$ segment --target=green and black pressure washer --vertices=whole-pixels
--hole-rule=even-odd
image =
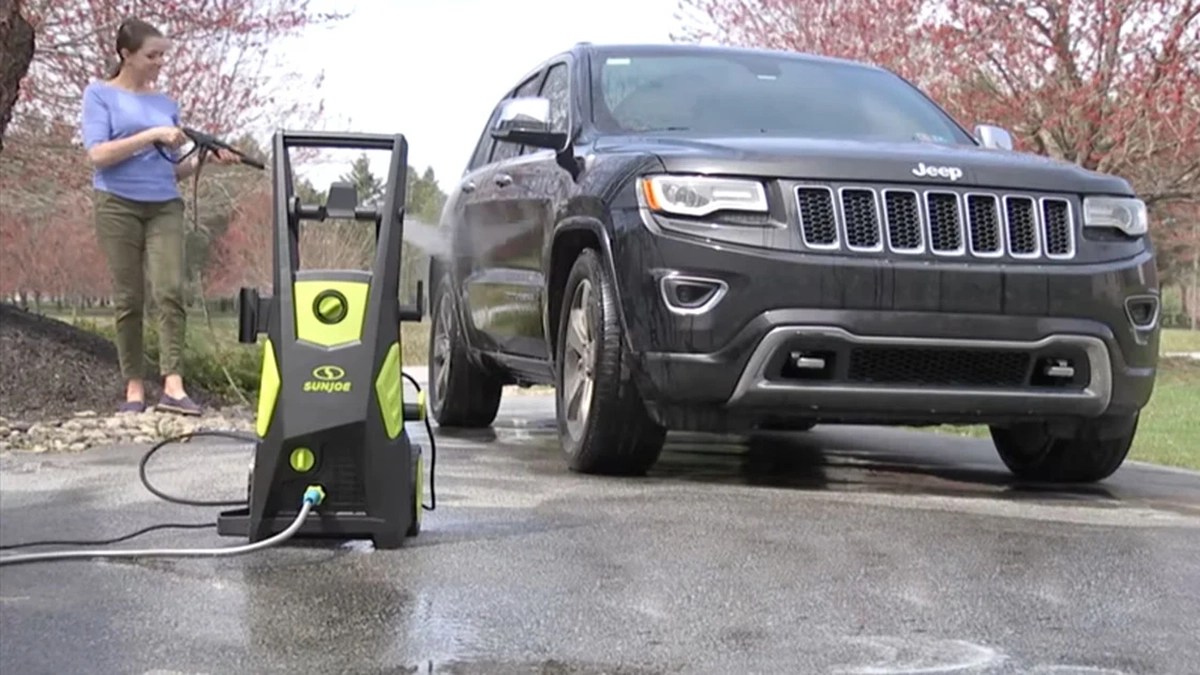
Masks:
[[[401,322],[422,320],[422,284],[418,283],[415,306],[402,307],[399,297],[408,147],[404,136],[280,131],[273,136],[274,181],[273,292],[261,298],[255,289],[241,288],[239,341],[253,344],[265,333],[256,426],[257,436],[246,507],[220,514],[218,533],[261,541],[293,525],[306,494],[319,493],[321,498],[293,536],[300,537],[371,538],[378,548],[394,548],[420,531],[422,506],[422,450],[407,436],[405,421],[424,420],[423,391],[414,404],[403,402]],[[334,182],[324,205],[304,205],[294,193],[290,151],[297,148],[390,150],[385,194],[379,207],[359,205],[353,185]],[[300,269],[299,237],[301,221],[352,220],[375,228],[376,248],[370,270]]]

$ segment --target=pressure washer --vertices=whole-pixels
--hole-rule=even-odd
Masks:
[[[257,414],[258,445],[251,474],[249,507],[221,514],[217,532],[259,540],[288,526],[306,489],[315,488],[326,494],[315,518],[300,527],[298,535],[371,536],[377,547],[392,548],[418,533],[421,519],[421,448],[410,440],[404,422],[424,419],[423,400],[407,405],[403,400],[400,323],[420,320],[423,313],[420,285],[415,308],[402,308],[398,300],[406,189],[407,141],[402,135],[279,133],[274,138],[275,182],[274,290],[270,298],[260,298],[252,287],[240,291],[240,340],[253,343],[259,334],[266,333]],[[360,206],[353,185],[334,182],[324,206],[305,205],[294,195],[289,150],[300,147],[391,150],[386,189],[380,206]],[[375,226],[377,248],[371,270],[300,270],[299,231],[301,220],[323,222],[329,219],[346,219]]]
[[[294,538],[371,539],[377,548],[395,548],[420,532],[422,509],[436,509],[433,476],[436,465],[436,443],[425,411],[424,390],[402,370],[401,324],[423,319],[423,283],[417,282],[415,305],[402,305],[399,298],[409,148],[404,135],[279,131],[273,136],[273,284],[270,296],[261,296],[255,288],[239,289],[239,342],[253,344],[264,334],[255,434],[251,438],[236,432],[200,431],[167,439],[148,450],[138,468],[143,483],[153,494],[169,501],[196,506],[238,506],[218,515],[217,534],[248,538],[246,545],[212,549],[65,551],[0,557],[0,565],[77,558],[234,555],[257,550]],[[217,436],[255,442],[245,502],[201,502],[171,497],[152,487],[145,475],[146,462],[163,446],[201,436]],[[377,205],[360,205],[353,185],[334,181],[323,205],[304,204],[295,193],[290,152],[297,148],[383,150],[391,152],[384,196]],[[375,253],[369,270],[300,269],[300,223],[336,220],[351,221],[375,228]],[[243,164],[264,170],[266,165],[214,137],[193,129],[182,129],[194,146],[186,152],[171,154],[159,148],[174,163],[199,152],[200,168],[208,155],[220,149],[235,153]],[[424,422],[431,445],[430,507],[423,506],[423,449],[408,436],[406,422]],[[402,376],[417,388],[417,402],[405,402]],[[168,524],[150,528],[107,542],[74,542],[82,544],[112,543],[161,527],[198,527]],[[23,547],[63,542],[33,542],[4,548]]]

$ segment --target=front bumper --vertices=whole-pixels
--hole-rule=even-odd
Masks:
[[[614,265],[637,383],[658,419],[675,427],[719,428],[787,417],[818,421],[1003,423],[1025,419],[1075,419],[1136,412],[1150,399],[1157,367],[1159,333],[1156,319],[1149,325],[1135,325],[1126,308],[1126,298],[1158,297],[1157,279],[1152,253],[1121,261],[1095,264],[1002,265],[991,262],[920,262],[810,254],[719,245],[628,227],[614,243]],[[663,280],[682,276],[720,282],[712,302],[693,311],[670,310]]]

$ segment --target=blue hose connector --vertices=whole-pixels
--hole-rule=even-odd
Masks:
[[[320,485],[311,485],[306,488],[303,499],[304,502],[314,506],[321,504],[324,500],[326,495],[323,489]]]

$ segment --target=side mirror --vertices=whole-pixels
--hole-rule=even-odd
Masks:
[[[1013,141],[1010,133],[1006,130],[1000,127],[991,125],[981,124],[976,126],[975,131],[976,136],[985,148],[999,149],[1011,151],[1013,148]]]
[[[499,116],[491,132],[491,137],[502,141],[561,151],[565,149],[567,142],[567,133],[552,131],[550,119],[550,100],[543,97],[520,97],[506,100],[501,103]]]

